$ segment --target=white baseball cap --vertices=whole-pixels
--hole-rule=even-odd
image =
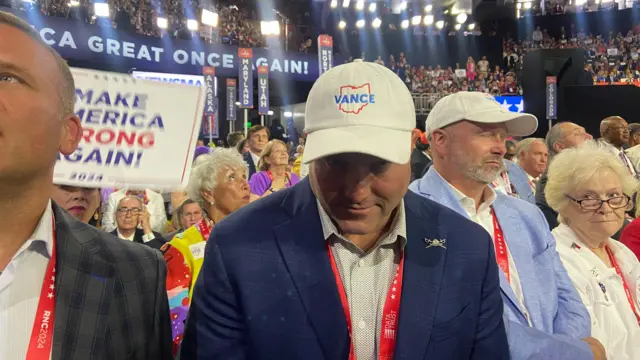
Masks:
[[[458,92],[444,97],[438,101],[428,115],[426,122],[426,134],[430,135],[433,131],[464,120],[480,123],[494,124],[495,123],[506,123],[508,135],[517,136],[526,136],[530,135],[536,131],[538,123],[537,119],[533,114],[511,112],[503,108],[501,104],[497,102],[493,96],[480,92]]]
[[[305,163],[327,156],[344,153],[361,153],[377,157],[394,163],[405,164],[409,162],[411,151],[411,132],[416,126],[416,117],[414,103],[410,92],[399,76],[380,64],[355,60],[354,62],[334,67],[319,77],[313,86],[308,96],[305,112],[305,130],[307,137],[303,158]]]

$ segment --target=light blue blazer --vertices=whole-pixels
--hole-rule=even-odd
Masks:
[[[509,160],[503,160],[505,165],[510,182],[512,183],[519,198],[528,202],[535,205],[535,195],[529,183],[529,179],[525,171],[517,164]]]
[[[518,300],[502,271],[500,271],[500,283],[504,304],[504,316],[512,359],[577,360],[594,359],[588,343],[579,340],[590,336],[591,330],[590,317],[577,292],[572,284],[556,250],[556,244],[543,215],[536,206],[510,196],[498,193],[493,208],[505,235],[506,242],[518,271],[526,306],[530,316],[533,327],[529,326]],[[409,186],[410,190],[450,208],[462,215],[469,216],[457,200],[450,186],[432,166],[423,178],[415,181]]]

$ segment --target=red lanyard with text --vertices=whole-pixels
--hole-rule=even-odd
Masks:
[[[510,271],[508,258],[508,254],[503,232],[500,226],[494,211],[492,208],[491,213],[493,222],[494,234],[494,241],[496,257],[497,263],[504,273],[508,282],[510,283]]]
[[[514,196],[515,194],[514,189],[513,189],[506,171],[505,171],[500,174],[500,177],[503,179],[505,191],[506,191],[507,195]],[[500,187],[499,181],[495,180],[492,183],[494,189],[496,189]]]
[[[212,230],[212,226],[209,223],[207,219],[203,217],[196,225],[197,228],[199,232],[200,232],[206,242],[208,240]]]
[[[26,360],[49,360],[51,356],[52,342],[54,329],[55,297],[55,279],[56,257],[55,225],[53,225],[51,255],[49,262],[46,269],[41,290],[28,349],[27,351]]]
[[[273,182],[273,175],[271,171],[269,170],[267,170],[266,173],[269,178],[271,182],[272,184]],[[285,186],[288,182],[289,185],[291,185],[291,181],[288,174],[286,172],[285,174]]]
[[[609,247],[605,247],[607,253],[611,262],[614,267],[617,274],[622,279],[624,290],[626,294],[629,303],[639,325],[640,325],[640,316],[636,309],[635,303],[633,298],[629,287],[612,252]]]
[[[400,297],[402,289],[404,259],[404,255],[402,255],[393,281],[387,293],[386,299],[383,310],[380,339],[380,346],[378,360],[391,360],[394,354],[399,320],[398,316],[400,304]],[[352,331],[352,325],[348,300],[346,294],[330,244],[327,241],[328,247],[328,253],[338,290],[346,321],[351,343],[349,355],[349,360],[356,360],[354,349]]]

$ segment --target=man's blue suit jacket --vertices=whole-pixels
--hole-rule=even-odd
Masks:
[[[497,197],[492,207],[504,232],[506,242],[518,271],[526,306],[530,316],[533,327],[529,326],[518,300],[502,271],[500,271],[500,285],[505,306],[504,313],[512,359],[533,359],[584,360],[593,359],[593,355],[587,343],[579,340],[590,336],[591,328],[590,317],[577,292],[572,284],[556,250],[555,240],[550,232],[544,216],[536,206],[510,196],[497,193]],[[467,214],[456,198],[450,186],[432,167],[422,179],[414,181],[408,188],[414,192],[448,207],[468,218]]]
[[[297,185],[255,202],[234,213],[216,225],[206,246],[204,263],[196,283],[181,351],[181,360],[237,360],[241,359],[306,360],[347,360],[350,344],[346,321],[328,256],[315,197],[306,178]],[[498,271],[490,238],[482,228],[445,207],[407,191],[404,201],[406,212],[407,242],[405,249],[405,263],[398,332],[394,359],[456,359],[498,360],[510,358],[502,316],[503,308],[499,287]],[[446,248],[436,246],[427,248],[425,239],[446,239]]]

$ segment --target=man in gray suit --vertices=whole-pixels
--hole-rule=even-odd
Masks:
[[[38,34],[29,25],[10,14],[0,11],[0,155],[0,288],[0,359],[43,359],[64,360],[125,359],[129,360],[172,359],[170,322],[165,284],[166,266],[159,252],[139,244],[123,241],[78,221],[50,200],[54,166],[59,152],[68,155],[74,152],[81,138],[82,130],[80,121],[74,114],[75,88],[73,78],[65,61],[41,40]]]

